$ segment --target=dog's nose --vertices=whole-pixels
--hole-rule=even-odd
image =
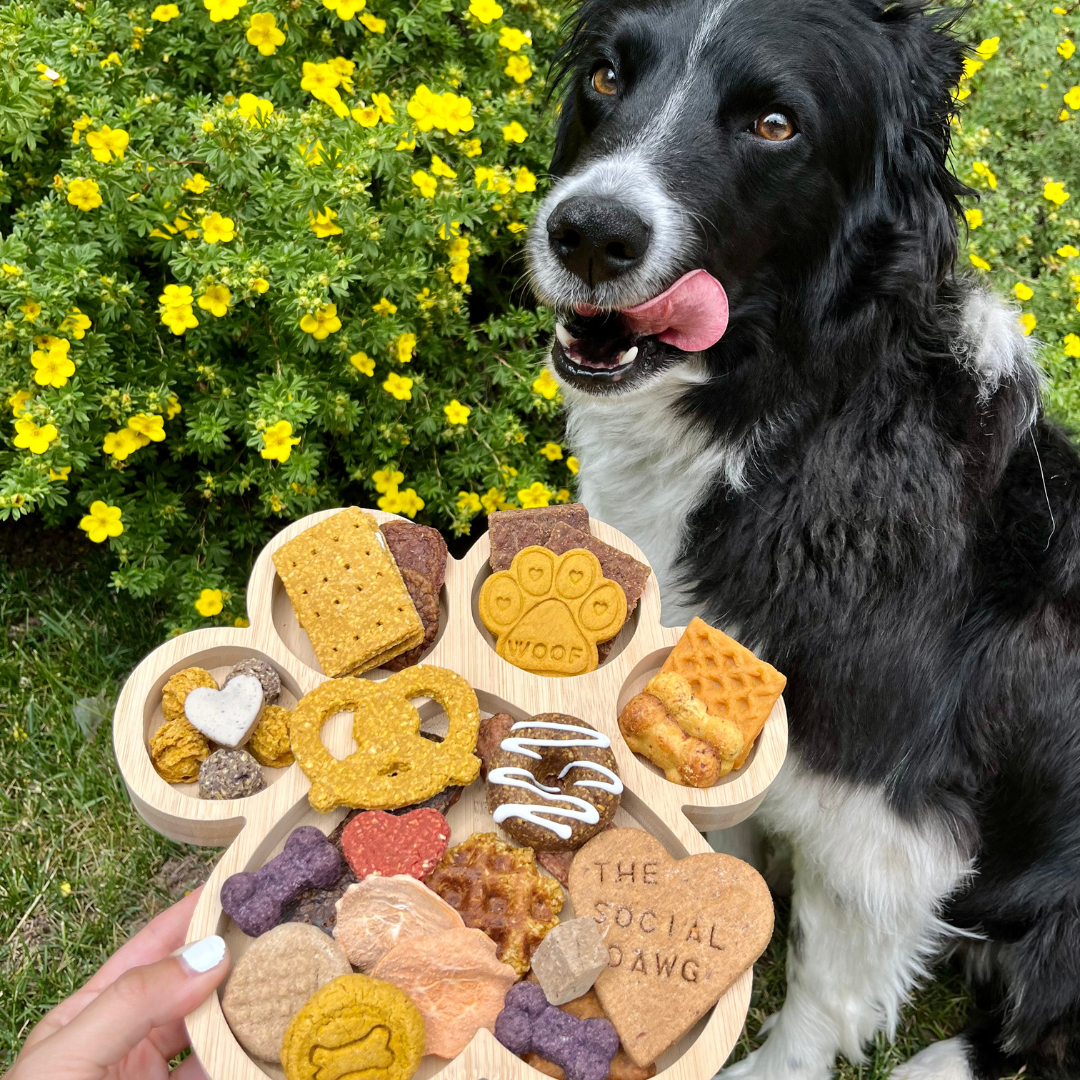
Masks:
[[[648,248],[651,228],[634,210],[614,199],[580,196],[572,196],[560,202],[548,218],[547,227],[552,250],[563,265],[589,285],[611,280],[630,270],[642,260]]]

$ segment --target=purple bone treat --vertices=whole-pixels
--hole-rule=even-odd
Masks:
[[[579,1019],[549,1004],[540,986],[529,982],[520,982],[510,988],[505,997],[503,1009],[496,1020],[494,1033],[498,1041],[513,1053],[520,1055],[532,1052],[561,1067],[567,1080],[606,1080],[612,1059],[621,1045],[618,1035],[610,1021],[601,1018]]]
[[[295,829],[288,838],[281,853],[254,873],[240,872],[229,877],[222,886],[220,895],[222,908],[247,936],[256,937],[268,931],[279,923],[284,906],[308,887],[327,888],[336,882],[342,873],[341,856],[318,828],[306,826]]]

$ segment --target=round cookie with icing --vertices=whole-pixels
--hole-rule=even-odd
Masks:
[[[583,721],[565,714],[540,714],[513,724],[489,758],[487,778],[488,808],[497,824],[516,842],[542,852],[576,849],[603,830],[612,820],[619,805],[623,787],[608,737]]]

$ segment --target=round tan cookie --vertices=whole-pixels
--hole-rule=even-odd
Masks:
[[[247,1052],[259,1059],[276,1063],[280,1060],[283,1035],[294,1015],[317,990],[339,976],[350,974],[352,969],[343,949],[331,938],[310,924],[288,923],[277,926],[255,940],[233,967],[222,998],[222,1009],[234,1035]]]
[[[149,748],[152,764],[160,776],[169,783],[191,783],[198,779],[201,764],[210,754],[210,742],[183,716],[177,719],[168,720],[151,738]]]
[[[202,687],[217,690],[219,685],[209,672],[199,667],[191,667],[174,674],[166,683],[162,690],[162,710],[166,721],[185,719],[184,703],[188,694],[197,687]]]

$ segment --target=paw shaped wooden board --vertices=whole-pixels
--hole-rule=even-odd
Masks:
[[[574,625],[561,631],[591,655],[607,630],[606,616],[621,621],[618,590],[581,553],[528,555],[524,571],[490,574],[486,534],[459,560],[449,559],[440,596],[440,629],[421,663],[453,672],[473,689],[482,717],[505,712],[518,722],[541,713],[561,713],[584,720],[609,738],[625,788],[614,824],[647,831],[676,859],[711,851],[700,830],[730,828],[755,810],[783,762],[787,744],[786,712],[779,697],[747,761],[712,787],[699,789],[674,785],[651,763],[629,750],[618,729],[618,713],[661,668],[684,629],[662,627],[656,580],[650,576],[636,607],[594,669],[555,678],[513,665],[497,649],[500,638],[534,637],[532,623],[545,604],[561,605]],[[298,760],[283,768],[261,767],[266,786],[255,795],[224,801],[199,798],[197,783],[169,784],[153,769],[149,742],[165,724],[161,691],[171,677],[192,667],[206,670],[220,687],[238,662],[255,659],[270,665],[280,675],[279,709],[311,711],[318,738],[296,748],[341,761],[357,751],[366,734],[355,730],[352,700],[338,700],[333,683],[322,670],[274,566],[273,553],[308,529],[339,512],[330,510],[311,515],[284,528],[257,557],[246,593],[250,627],[201,629],[167,640],[135,669],[121,692],[114,721],[114,749],[131,798],[142,817],[161,834],[178,841],[226,848],[203,893],[189,929],[189,941],[216,933],[226,937],[235,963],[252,942],[221,909],[221,885],[235,872],[256,872],[279,853],[296,827],[310,824],[329,836],[348,813],[345,805],[316,811],[309,799],[311,783]],[[657,1059],[658,1076],[673,1080],[707,1080],[720,1068],[740,1035],[749,1003],[753,970],[743,972],[713,1008]],[[282,1067],[250,1057],[235,1039],[222,1012],[219,993],[186,1018],[193,1048],[211,1080],[284,1080]],[[425,1055],[415,1075],[420,1080],[539,1080],[542,1075],[503,1047],[483,1028],[453,1061]],[[411,683],[418,668],[407,668],[396,676],[380,668],[363,674],[375,694],[388,679],[406,676],[409,712],[400,719],[439,739],[451,732],[451,719],[433,691]],[[488,809],[484,783],[477,778],[447,811],[451,847],[477,833],[500,832]],[[480,604],[489,578],[493,596],[504,596],[517,615],[485,626]],[[595,519],[589,529],[596,538],[644,563],[642,552],[626,537]],[[368,511],[382,525],[395,515]],[[326,701],[304,699],[322,686]],[[575,914],[569,901],[559,915],[564,921]]]

